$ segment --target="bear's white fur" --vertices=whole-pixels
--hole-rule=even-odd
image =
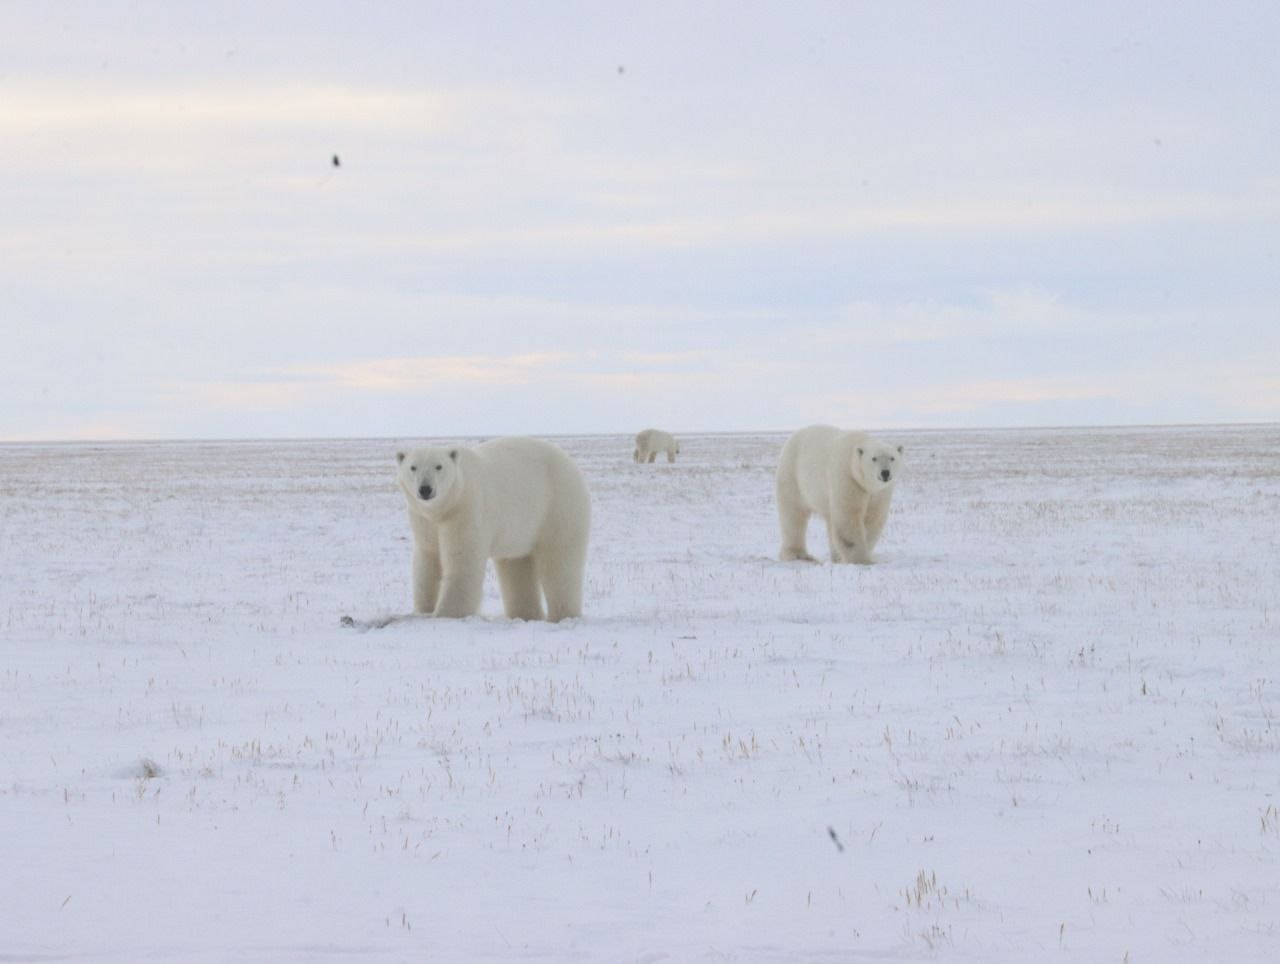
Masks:
[[[531,620],[544,618],[543,596],[546,602],[546,618],[553,621],[581,615],[584,571],[590,521],[590,499],[582,472],[560,448],[539,439],[510,437],[491,440],[474,448],[430,446],[397,453],[399,484],[405,496],[414,537],[413,590],[415,612],[453,618],[475,615],[481,606],[486,559],[493,558],[507,617]]]
[[[666,452],[668,463],[674,463],[676,456],[679,452],[679,442],[669,433],[656,429],[646,429],[636,435],[633,458],[636,463],[653,463],[658,452]]]
[[[781,453],[776,480],[779,517],[782,537],[781,560],[814,560],[806,549],[806,530],[811,513],[826,521],[832,562],[872,564],[872,553],[887,519],[894,485],[903,467],[903,447],[886,445],[862,431],[846,431],[830,426],[815,425],[798,430],[787,441]]]

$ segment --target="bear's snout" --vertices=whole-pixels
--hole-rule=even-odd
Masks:
[[[881,469],[880,476],[883,482],[887,482],[890,480],[891,474],[890,470],[886,469]]]
[[[433,488],[429,485],[424,483],[418,487],[418,494],[421,499],[428,500],[433,496],[434,492]]]

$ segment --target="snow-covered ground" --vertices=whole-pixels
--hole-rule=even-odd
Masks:
[[[370,617],[409,609],[410,534],[394,479],[394,441],[0,445],[0,960],[668,960],[1275,961],[1280,953],[1280,426],[1211,428],[887,433],[910,457],[874,567],[780,564],[771,476],[782,435],[685,436],[679,464],[633,465],[631,437],[561,439],[588,475],[595,510],[584,619],[557,625],[504,622],[492,582],[481,619],[414,620],[363,633],[338,626],[342,614]],[[825,555],[825,535],[813,524],[810,548]]]

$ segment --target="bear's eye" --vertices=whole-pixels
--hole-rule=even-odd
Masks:
[[[436,471],[442,471],[442,465],[438,464],[435,467]]]
[[[410,467],[410,471],[412,472],[416,472],[418,470],[417,469],[416,465],[411,465]]]

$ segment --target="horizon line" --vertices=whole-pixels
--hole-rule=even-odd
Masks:
[[[409,438],[452,440],[482,439],[487,440],[509,435],[550,439],[632,438],[635,433],[628,431],[606,432],[498,433],[467,433],[455,435],[289,436],[211,436],[134,438],[0,439],[0,447],[79,445],[250,444],[309,442],[394,442]],[[933,427],[921,426],[864,430],[874,433],[911,433],[1015,432],[1085,430],[1166,430],[1196,428],[1280,427],[1280,421],[1263,420],[1259,421],[1118,423],[1088,424],[956,426]],[[775,435],[790,434],[798,429],[720,429],[688,430],[672,430],[672,434],[688,437]]]

